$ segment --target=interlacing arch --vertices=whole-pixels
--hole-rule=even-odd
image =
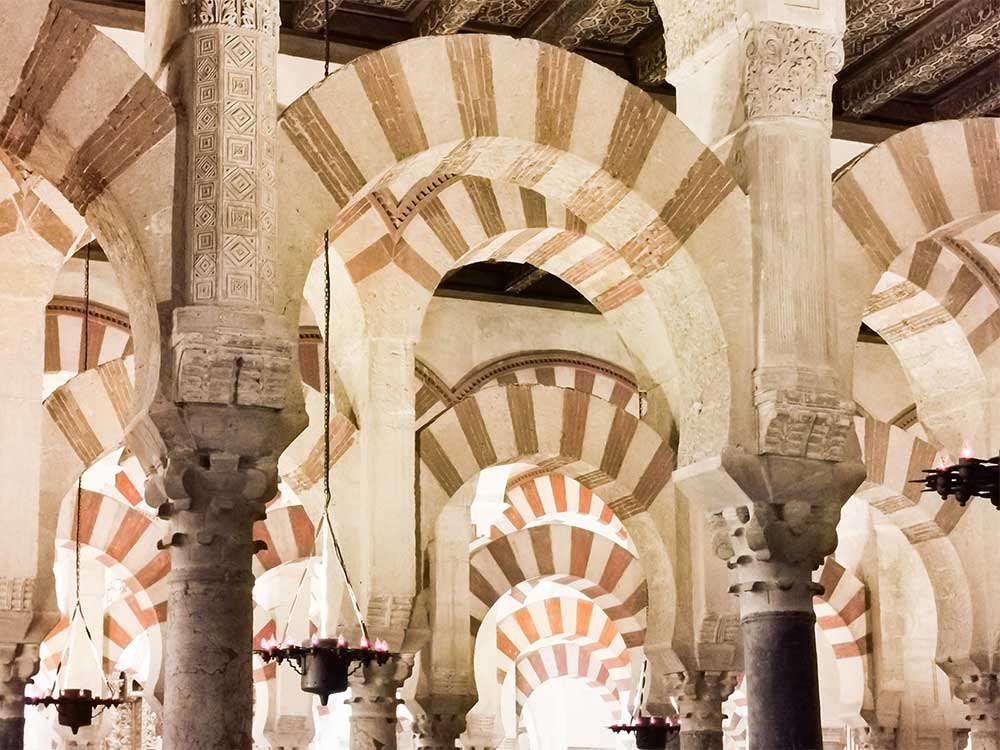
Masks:
[[[623,547],[596,533],[577,527],[562,525],[543,525],[522,530],[490,542],[470,555],[470,587],[473,598],[471,610],[472,632],[476,633],[490,609],[505,593],[522,583],[543,580],[564,584],[581,592],[603,610],[629,646],[642,643],[645,637],[649,599],[646,576],[638,559]]]
[[[976,609],[962,561],[948,536],[966,510],[954,502],[944,502],[936,493],[923,493],[921,484],[909,481],[923,478],[922,470],[938,465],[941,456],[932,445],[897,427],[868,418],[856,417],[855,424],[866,467],[867,477],[855,494],[881,513],[898,528],[923,560],[934,593],[937,612],[937,655],[939,659],[965,657],[969,653],[976,615]]]
[[[610,677],[611,670],[594,652],[579,644],[570,642],[546,644],[534,650],[521,654],[515,663],[514,676],[516,715],[519,719],[524,707],[533,692],[546,682],[561,678],[578,679],[596,690],[607,705],[615,722],[620,721],[622,713],[620,689]]]
[[[962,429],[981,434],[985,427],[981,400],[987,396],[985,379],[978,360],[1000,337],[1000,290],[989,252],[976,245],[991,238],[1000,204],[1000,188],[994,178],[1000,165],[1000,126],[993,118],[923,124],[899,133],[865,154],[834,177],[835,236],[840,306],[840,352],[847,359],[863,317],[892,345],[909,377],[923,421],[934,436],[956,450],[962,443]],[[929,351],[949,350],[948,358],[926,356]]]
[[[745,316],[735,314],[741,300],[750,303],[750,289],[733,287],[729,267],[749,257],[747,200],[720,161],[662,106],[609,71],[565,51],[529,40],[467,34],[415,39],[359,57],[330,76],[284,111],[280,144],[283,244],[315,251],[325,230],[333,228],[338,242],[365,251],[369,246],[345,229],[359,222],[358,234],[376,240],[385,235],[420,232],[446,253],[418,261],[407,249],[424,243],[409,242],[373,249],[368,257],[381,259],[371,279],[382,276],[417,302],[417,322],[438,278],[459,261],[447,247],[460,247],[443,215],[444,198],[428,201],[430,219],[406,216],[409,195],[448,190],[468,197],[467,187],[451,187],[452,179],[474,177],[531,190],[565,208],[608,246],[609,252],[595,246],[587,256],[619,277],[619,289],[646,287],[652,308],[645,325],[669,323],[678,333],[664,340],[675,348],[677,359],[644,368],[656,382],[676,391],[670,399],[676,413],[689,414],[683,405],[698,399],[703,408],[687,418],[705,425],[696,431],[700,450],[711,451],[710,440],[724,440],[733,408],[728,373],[746,353],[724,345],[728,339],[751,332]],[[460,233],[462,247],[490,238],[471,202],[458,197],[470,209],[474,222],[458,222],[462,232],[483,230],[478,240]],[[644,322],[622,312],[623,337],[638,343]],[[388,190],[394,198],[388,226],[371,204]],[[334,273],[338,285],[354,286],[347,264]],[[723,241],[732,253],[720,259],[717,249]],[[640,359],[652,353],[647,346],[633,351]],[[362,299],[364,289],[344,293]],[[500,226],[492,213],[486,223]]]
[[[571,641],[595,654],[609,671],[608,679],[619,687],[629,689],[631,679],[631,659],[629,650],[641,646],[641,633],[630,633],[631,643],[625,641],[615,624],[604,611],[591,600],[570,596],[551,596],[522,606],[499,619],[496,629],[497,681],[501,684],[522,653],[533,650],[547,640]]]

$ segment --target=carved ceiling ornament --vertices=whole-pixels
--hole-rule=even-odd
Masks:
[[[618,45],[626,45],[636,38],[642,31],[655,23],[659,17],[654,3],[650,0],[598,0],[574,25],[568,37],[562,40],[562,46],[572,49],[589,39],[599,39]]]
[[[743,40],[746,57],[745,96],[748,119],[771,117],[801,117],[815,120],[832,126],[832,91],[836,76],[843,63],[843,45],[837,35],[810,28],[774,22],[762,22],[748,29]]]
[[[475,20],[484,23],[502,27],[515,28],[522,26],[537,6],[545,0],[487,0],[478,13]]]
[[[205,25],[216,24],[237,28],[254,29],[276,37],[280,26],[279,0],[181,0],[186,4],[190,5],[192,22],[196,25]]]
[[[945,0],[847,0],[846,7],[847,19],[845,37],[845,50],[846,60],[849,65],[863,55],[877,48],[901,31],[909,27],[930,11],[945,2]]]

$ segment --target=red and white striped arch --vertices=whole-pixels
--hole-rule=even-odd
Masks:
[[[258,576],[283,564],[297,562],[307,559],[313,555],[315,528],[305,508],[301,504],[269,508],[265,519],[254,524],[254,539],[267,543],[267,549],[261,550],[254,556],[253,565],[254,575]]]
[[[159,218],[170,215],[173,199],[175,114],[169,97],[111,40],[60,0],[41,0],[31,3],[1,0],[0,15],[8,21],[0,70],[0,79],[14,83],[0,93],[0,150],[50,182],[83,216],[109,256],[128,303],[136,346],[140,406],[152,400],[158,379],[159,325],[156,304],[170,297],[170,264],[163,261],[171,256],[172,224]]]
[[[641,642],[626,643],[613,620],[592,601],[577,597],[564,596],[542,599],[520,607],[499,620],[496,629],[497,667],[497,681],[501,684],[522,653],[531,651],[548,641],[571,641],[592,652],[608,670],[608,680],[620,688],[627,689],[632,682],[630,648],[640,646]],[[639,640],[639,634],[632,633],[634,640]]]
[[[509,506],[491,528],[490,538],[495,539],[523,528],[553,515],[564,513],[573,513],[588,517],[607,527],[610,534],[625,543],[629,540],[628,533],[611,508],[589,489],[574,479],[560,474],[544,474],[536,477],[534,472],[529,472],[527,477],[519,481],[516,477],[509,486],[505,496],[506,502]]]
[[[83,365],[83,334],[84,306],[81,300],[65,297],[54,297],[46,307],[44,363],[45,372],[81,372]],[[132,355],[131,333],[127,314],[92,301],[89,313],[87,363],[94,366]]]
[[[593,652],[576,643],[553,643],[524,654],[516,661],[514,673],[516,716],[520,717],[524,707],[533,692],[543,684],[553,679],[566,678],[581,680],[599,692],[616,722],[621,720],[622,712],[620,691],[611,678],[611,669]]]
[[[597,491],[622,521],[647,509],[664,491],[674,466],[674,452],[651,427],[626,411],[588,393],[551,385],[491,387],[471,395],[422,430],[418,437],[420,497],[425,534],[429,534],[441,509],[464,483],[489,466],[527,462],[568,474],[585,486]]]
[[[868,592],[863,582],[843,567],[832,556],[827,558],[816,578],[824,588],[824,593],[814,597],[813,602],[818,626],[834,650],[839,678],[841,703],[845,708],[859,711],[863,708],[868,708],[872,698],[870,664],[872,648],[869,614]]]
[[[1000,291],[992,261],[995,250],[977,248],[970,240],[979,228],[1000,210],[1000,192],[994,176],[1000,161],[1000,126],[994,118],[929,123],[901,132],[866,153],[835,177],[833,190],[837,268],[840,275],[840,351],[851,353],[862,316],[884,335],[897,353],[927,413],[934,414],[933,394],[955,389],[951,412],[963,386],[975,385],[957,426],[955,414],[928,426],[946,442],[955,441],[958,428],[981,430],[975,394],[983,388],[983,376],[975,359],[1000,338]],[[949,351],[947,357],[928,357],[929,350]],[[877,287],[887,271],[892,275]]]
[[[547,580],[571,586],[587,596],[609,616],[626,642],[632,645],[643,642],[646,626],[648,595],[645,575],[637,558],[624,548],[601,535],[585,529],[562,525],[544,525],[525,529],[492,541],[470,555],[470,587],[473,597],[471,612],[473,633],[477,632],[487,613],[501,596],[520,584],[540,580]]]
[[[949,535],[965,512],[954,502],[944,502],[934,493],[923,493],[921,485],[912,481],[923,478],[922,470],[936,466],[941,458],[933,446],[900,428],[868,418],[856,417],[855,424],[866,467],[867,477],[855,494],[881,513],[900,530],[922,559],[934,591],[938,618],[938,658],[963,657],[969,653],[976,603],[971,595],[968,579],[962,562]]]
[[[361,250],[348,258],[336,275],[345,285],[344,293],[363,304],[365,282],[383,279],[417,301],[416,318],[444,270],[460,262],[457,251],[495,236],[498,223],[481,216],[466,187],[453,187],[449,179],[473,177],[532,191],[562,205],[608,247],[581,254],[575,273],[615,291],[601,307],[622,310],[610,301],[651,297],[647,315],[622,315],[635,344],[654,321],[666,327],[668,347],[637,346],[633,349],[655,381],[675,390],[678,405],[695,398],[689,382],[698,382],[698,400],[708,407],[692,418],[704,423],[703,435],[725,429],[729,419],[729,370],[744,353],[724,344],[729,338],[750,333],[748,320],[734,312],[752,296],[750,285],[732,285],[731,264],[749,258],[749,202],[726,167],[674,115],[612,73],[576,55],[534,41],[468,34],[415,39],[356,58],[292,104],[281,117],[280,149],[282,193],[281,245],[319,249],[324,231],[333,227],[338,243]],[[386,220],[374,215],[357,221],[387,189],[396,209],[427,190],[455,190],[452,206],[436,195],[404,225],[389,221],[398,235],[415,240],[372,247],[387,232]],[[432,258],[412,253],[418,235],[436,249]],[[719,243],[726,241],[727,263],[717,263]],[[366,223],[354,238],[340,229]],[[642,295],[643,279],[654,283]]]
[[[635,416],[639,416],[639,396],[633,375],[613,364],[597,358],[570,351],[528,351],[495,359],[476,367],[464,376],[451,388],[427,364],[418,360],[416,368],[415,404],[418,430],[444,412],[471,394],[489,386],[542,385],[569,388],[601,398]]]

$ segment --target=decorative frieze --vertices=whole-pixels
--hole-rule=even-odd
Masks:
[[[839,36],[816,29],[775,22],[761,22],[749,28],[744,34],[744,46],[746,58],[745,97],[747,116],[749,120],[771,117],[801,117],[832,125],[832,88],[844,60],[842,40]]]
[[[190,6],[192,24],[197,25],[216,24],[236,28],[258,30],[276,37],[280,24],[278,0],[182,0]]]
[[[0,612],[32,612],[32,604],[34,584],[34,578],[26,577],[18,578],[0,578]]]
[[[736,21],[735,4],[732,0],[671,0],[658,6],[662,17],[669,18],[669,23],[665,24],[665,44],[666,68],[668,75],[684,62],[710,43],[728,28],[734,26]],[[664,7],[670,12],[664,16]]]

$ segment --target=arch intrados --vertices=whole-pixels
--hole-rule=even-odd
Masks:
[[[934,493],[922,493],[920,485],[909,482],[923,476],[920,470],[936,466],[941,457],[935,447],[895,426],[858,417],[855,423],[868,475],[855,494],[900,531],[921,558],[932,587],[938,624],[936,651],[938,661],[967,658],[970,652],[977,623],[984,621],[971,592],[964,566],[949,535],[964,513],[964,509],[951,502],[945,503]]]
[[[160,349],[157,301],[170,298],[170,264],[163,262],[171,253],[170,222],[150,219],[160,214],[171,215],[175,116],[170,100],[113,41],[60,2],[13,3],[9,27],[15,32],[7,40],[7,53],[0,71],[19,83],[0,103],[8,115],[0,125],[0,145],[13,163],[21,163],[53,185],[79,210],[111,260],[129,303],[137,358],[137,411],[143,410],[152,400],[158,387]],[[66,73],[46,81],[47,98],[40,99],[32,93],[38,77],[56,69]],[[68,62],[59,56],[67,44],[77,44],[85,51]],[[109,69],[117,73],[109,80]]]
[[[362,56],[321,82],[286,110],[282,117],[283,194],[303,197],[283,203],[299,223],[285,245],[314,248],[323,232],[335,226],[341,209],[353,206],[374,187],[384,184],[400,195],[425,177],[459,174],[511,182],[560,201],[588,223],[599,224],[609,244],[627,246],[652,274],[676,257],[671,274],[658,274],[658,302],[686,333],[672,338],[690,373],[689,379],[651,370],[652,381],[692,390],[674,408],[675,413],[688,414],[683,405],[696,400],[703,406],[688,417],[701,428],[693,454],[710,452],[726,438],[731,418],[745,418],[729,392],[730,361],[746,354],[726,346],[724,327],[743,336],[748,320],[734,305],[743,291],[732,288],[731,257],[749,252],[742,230],[749,227],[748,203],[724,165],[672,115],[642,93],[604,69],[564,51],[527,40],[473,34],[415,39]],[[471,54],[495,79],[491,90],[451,97],[425,91],[428,80],[454,85],[450,61]],[[581,68],[583,81],[556,135],[546,113],[561,104],[564,66]],[[642,142],[614,137],[615,117],[632,111],[645,113],[649,129]],[[381,98],[365,92],[372,71],[386,66],[401,73],[387,78],[392,88]],[[716,255],[722,237],[741,239],[725,262]],[[572,132],[577,121],[588,123],[577,139]],[[724,292],[714,282],[729,279]],[[733,305],[733,310],[716,309],[715,305]],[[471,109],[457,110],[464,100]],[[704,380],[706,370],[716,377]]]

